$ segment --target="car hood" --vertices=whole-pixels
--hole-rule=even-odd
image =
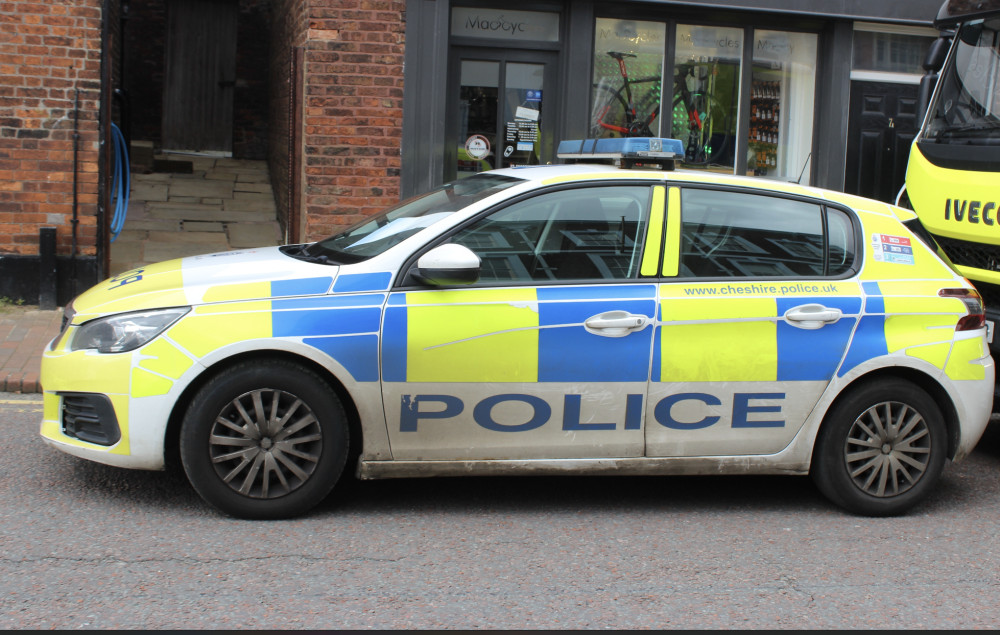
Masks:
[[[134,269],[99,283],[76,298],[72,303],[73,322],[78,324],[94,318],[116,313],[219,302],[272,298],[278,295],[312,295],[328,293],[340,267],[301,261],[284,254],[279,247],[262,248],[216,253],[171,260]]]

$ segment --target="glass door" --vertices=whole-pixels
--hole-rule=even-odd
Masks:
[[[446,145],[445,181],[496,168],[547,163],[553,161],[554,133],[551,121],[555,108],[554,73],[555,53],[530,51],[504,51],[492,49],[465,49],[454,55],[451,72],[452,98],[449,110],[449,139]]]

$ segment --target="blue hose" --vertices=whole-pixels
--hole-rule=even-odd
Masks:
[[[111,203],[114,210],[111,223],[111,237],[110,242],[114,242],[122,230],[126,218],[130,192],[130,176],[129,159],[124,137],[117,125],[111,122],[112,134],[114,146],[114,166]]]

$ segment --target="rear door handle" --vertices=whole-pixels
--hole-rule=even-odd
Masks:
[[[794,326],[804,329],[818,329],[827,324],[832,324],[838,321],[842,316],[842,312],[836,308],[829,308],[819,304],[807,304],[791,308],[785,313],[784,318]]]
[[[592,334],[608,337],[622,337],[634,332],[642,330],[648,324],[650,320],[647,316],[632,314],[625,311],[618,310],[606,312],[589,318],[584,322],[585,329]]]

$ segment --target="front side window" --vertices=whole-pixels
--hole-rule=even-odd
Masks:
[[[345,230],[341,233],[306,247],[299,257],[337,264],[348,264],[366,260],[383,252],[421,230],[453,213],[523,181],[519,179],[487,173],[482,173],[469,178],[445,184],[429,192],[413,197],[382,213]]]
[[[688,188],[682,192],[682,242],[680,268],[680,276],[717,278],[734,277],[815,277],[838,276],[850,270],[854,260],[854,236],[850,219],[845,213],[808,202],[762,195]]]
[[[450,237],[449,242],[465,245],[481,258],[480,282],[552,282],[594,279],[617,280],[636,277],[641,259],[643,230],[650,199],[649,185],[576,188],[546,193],[515,203],[479,220]]]

